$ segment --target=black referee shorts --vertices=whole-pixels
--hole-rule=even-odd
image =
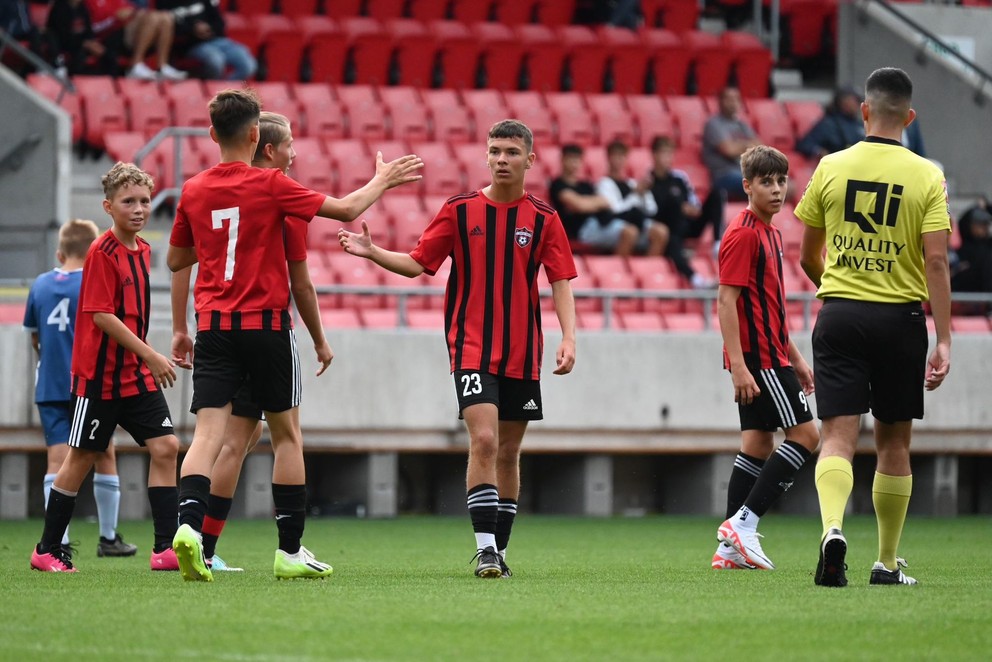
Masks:
[[[239,395],[239,400],[250,403],[264,411],[279,412],[298,406],[301,398],[301,375],[295,336],[291,329],[279,330],[199,331],[196,336],[194,355],[192,413],[202,408],[215,408],[224,407]],[[240,390],[247,384],[249,398]]]
[[[874,417],[886,424],[922,418],[924,411],[924,385],[928,334],[922,305],[917,302],[901,304],[866,302],[843,299],[827,299],[818,315],[812,334],[815,384],[818,414],[822,418],[846,415],[858,415],[871,411]]]

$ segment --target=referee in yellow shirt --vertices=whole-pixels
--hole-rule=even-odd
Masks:
[[[817,411],[822,421],[822,444],[815,476],[824,531],[814,583],[824,586],[846,586],[846,541],[842,533],[843,515],[853,487],[852,461],[859,434],[861,413],[873,414],[877,462],[872,491],[878,526],[879,556],[870,573],[870,585],[909,585],[917,581],[901,572],[906,563],[896,556],[912,488],[909,452],[913,419],[924,417],[924,390],[939,388],[950,368],[950,292],[947,246],[950,223],[945,178],[938,167],[901,146],[902,131],[917,117],[911,106],[912,82],[904,70],[882,67],[868,76],[862,112],[867,139],[849,148],[822,158],[795,212],[805,224],[800,263],[824,302],[812,333]],[[929,299],[936,327],[936,347],[927,360],[928,335],[922,302]]]

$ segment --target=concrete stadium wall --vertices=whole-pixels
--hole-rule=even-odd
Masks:
[[[55,232],[60,224],[69,218],[71,143],[71,125],[69,117],[52,103],[36,94],[6,68],[0,66],[0,149],[0,228],[4,238],[0,245],[0,278],[32,277],[50,267],[55,249]]]
[[[875,3],[841,3],[838,23],[837,78],[839,82],[863,85],[868,75],[878,67],[893,66],[905,69],[914,81],[914,107],[918,113],[928,157],[943,163],[951,195],[970,196],[989,192],[992,181],[992,134],[986,128],[992,124],[992,90],[970,74],[962,73],[961,64],[947,56],[937,54],[922,36],[911,31]],[[959,8],[930,6],[921,20],[930,30],[939,34],[953,34],[958,25],[944,25],[938,22],[938,16],[953,16]],[[989,46],[986,31],[988,11],[981,11],[982,20],[973,23],[982,33],[983,54]],[[907,5],[897,5],[900,12],[911,8]],[[925,6],[913,6],[914,10],[923,11]]]
[[[548,334],[543,385],[546,419],[533,425],[524,444],[522,510],[602,516],[651,512],[720,514],[724,506],[726,483],[739,442],[736,409],[731,398],[729,377],[720,369],[720,339],[716,331],[697,334],[580,334],[576,370],[564,378],[550,374],[557,338]],[[316,379],[314,358],[303,340],[304,394],[301,415],[307,452],[311,500],[322,512],[383,517],[403,512],[463,513],[464,509],[464,465],[468,441],[458,418],[442,335],[435,331],[350,331],[331,331],[329,338],[336,356],[330,371]],[[944,515],[992,511],[992,494],[981,478],[992,462],[992,424],[987,377],[992,371],[992,336],[956,336],[950,378],[939,390],[927,395],[927,419],[918,423],[914,439],[916,488],[913,511]],[[43,443],[32,398],[33,361],[26,333],[10,326],[0,328],[0,452],[0,494],[0,519],[39,515]],[[271,512],[271,454],[265,445],[247,461],[234,513],[238,516],[267,517]],[[117,441],[121,459],[123,519],[147,517],[145,458],[122,432]],[[166,392],[181,439],[190,440],[194,418],[186,412],[191,392],[189,373],[183,371],[178,385]],[[811,467],[805,467],[781,508],[787,512],[816,513]],[[851,511],[870,512],[871,456],[867,453],[855,463],[859,479]],[[169,332],[156,329],[151,342],[163,353],[169,347]],[[867,419],[860,450],[872,449]],[[799,336],[798,345],[809,356],[809,337]]]

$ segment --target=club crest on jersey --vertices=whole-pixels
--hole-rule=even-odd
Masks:
[[[533,236],[533,232],[527,228],[518,228],[515,232],[515,240],[518,246],[525,247],[529,245]]]

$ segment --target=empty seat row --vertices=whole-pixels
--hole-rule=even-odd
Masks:
[[[453,19],[461,21],[496,21],[507,24],[530,23],[534,22],[550,25],[568,24],[572,21],[575,8],[575,0],[518,0],[508,1],[486,0],[219,0],[222,10],[253,16],[274,13],[295,17],[321,14],[336,18],[366,16],[382,20],[398,18],[413,18],[421,20]],[[686,4],[697,0],[667,0],[668,3]]]
[[[491,124],[506,117],[518,117],[533,129],[537,145],[575,143],[590,146],[618,139],[635,146],[648,146],[656,135],[672,136],[686,153],[698,152],[706,119],[717,112],[715,96],[587,94],[556,92],[427,89],[272,82],[256,82],[251,85],[258,91],[265,109],[285,114],[294,124],[294,134],[301,137],[380,139],[419,141],[432,140],[452,143],[483,142]],[[150,137],[166,126],[206,127],[209,123],[205,106],[212,95],[233,85],[225,81],[158,83],[106,77],[74,77],[77,93],[62,94],[60,83],[48,77],[33,74],[27,81],[37,92],[58,102],[74,119],[74,137],[102,150],[104,144],[103,134],[112,131],[134,131]],[[763,141],[784,150],[792,150],[794,143],[822,116],[822,108],[813,101],[783,101],[748,99],[742,116],[753,125]]]
[[[734,79],[746,98],[768,96],[772,60],[770,51],[751,33],[728,31],[720,35],[694,30],[682,32],[648,27],[636,31],[608,26],[523,24],[515,26],[492,22],[465,23],[449,20],[423,21],[400,18],[382,21],[369,17],[333,19],[327,16],[290,17],[270,14],[250,17],[228,14],[226,35],[249,46],[261,58],[260,77],[269,80],[427,87],[556,90],[599,92],[683,94],[687,93],[714,94]]]

